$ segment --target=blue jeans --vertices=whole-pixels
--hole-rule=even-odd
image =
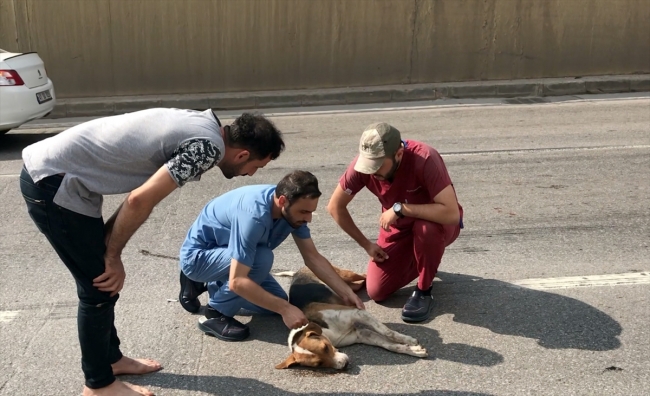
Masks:
[[[255,313],[270,314],[274,313],[246,300],[230,290],[228,283],[231,260],[229,248],[216,248],[208,250],[197,250],[193,251],[190,258],[181,259],[180,268],[188,278],[197,282],[204,282],[208,284],[209,302],[210,306],[226,316],[233,317],[242,309]],[[268,292],[285,300],[289,300],[286,293],[270,273],[273,263],[274,256],[272,250],[264,246],[258,246],[256,252],[254,263],[251,267],[248,277]]]
[[[47,239],[75,279],[79,301],[77,317],[78,334],[81,350],[81,363],[86,385],[90,388],[99,388],[107,386],[115,381],[111,365],[123,357],[119,347],[120,343],[114,324],[114,307],[119,295],[110,298],[110,293],[100,291],[93,286],[93,279],[102,274],[105,270],[104,255],[106,248],[104,241],[104,219],[85,216],[68,210],[54,203],[53,199],[61,183],[63,177],[59,175],[51,176],[35,183],[23,167],[20,177],[20,188],[27,207],[27,211],[39,230]]]

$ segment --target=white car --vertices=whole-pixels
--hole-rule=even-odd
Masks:
[[[56,104],[56,99],[52,81],[48,77],[42,60],[36,52],[22,53],[12,53],[0,49],[0,135],[29,121],[43,117],[50,113]]]

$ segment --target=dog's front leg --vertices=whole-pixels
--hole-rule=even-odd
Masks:
[[[356,329],[357,337],[357,343],[362,343],[364,344],[378,346],[390,351],[398,353],[405,354],[421,358],[427,357],[428,355],[427,351],[419,345],[408,345],[396,343],[380,334],[377,333],[369,329]]]

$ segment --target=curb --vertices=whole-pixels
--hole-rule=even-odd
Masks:
[[[650,92],[650,74],[604,76],[514,80],[396,85],[365,87],[299,90],[201,94],[129,96],[58,99],[54,109],[47,118],[95,116],[106,116],[125,113],[155,107],[171,107],[201,110],[209,108],[216,110],[259,109],[267,108],[359,104],[416,101],[450,98],[456,99],[475,98],[509,98],[635,92]]]

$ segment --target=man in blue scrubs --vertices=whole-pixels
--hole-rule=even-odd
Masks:
[[[307,324],[307,320],[302,311],[289,303],[287,294],[270,273],[273,263],[273,251],[291,234],[307,266],[320,279],[349,304],[364,310],[363,302],[337,274],[328,260],[318,252],[311,238],[308,226],[321,194],[316,177],[309,172],[297,170],[286,175],[277,185],[255,185],[242,187],[226,193],[210,201],[204,208],[190,229],[180,252],[180,267],[183,275],[190,280],[182,283],[182,289],[194,287],[193,295],[198,297],[206,282],[209,295],[209,303],[198,325],[201,330],[220,339],[231,341],[241,341],[249,336],[249,327],[233,318],[242,309],[256,313],[279,313],[287,327],[293,329]],[[190,312],[196,312],[201,305],[195,297],[195,301],[186,301],[183,307]],[[181,295],[187,295],[186,290],[181,290]]]

